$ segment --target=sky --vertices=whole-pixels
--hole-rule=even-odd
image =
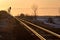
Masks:
[[[34,14],[32,9],[33,5],[36,5],[38,9],[37,10],[37,15],[42,16],[49,16],[60,15],[59,11],[60,5],[60,0],[0,0],[0,10],[8,10],[8,9],[11,5],[12,10],[11,8],[11,13],[13,16],[20,15],[22,13],[24,13],[26,15],[34,15]]]

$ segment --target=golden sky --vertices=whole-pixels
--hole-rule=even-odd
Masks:
[[[58,13],[59,9],[58,9],[60,6],[60,0],[0,0],[0,10],[3,10],[1,9],[6,10],[11,6],[12,7],[11,14],[15,16],[16,15],[20,15],[18,14],[23,13],[27,15],[35,15],[33,14],[32,5],[34,4],[38,6],[37,15],[59,15],[59,11]]]

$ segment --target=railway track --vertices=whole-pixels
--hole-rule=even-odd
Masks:
[[[41,27],[29,22],[25,20],[19,19],[15,17],[14,18],[26,27],[25,28],[25,29],[32,32],[33,34],[34,35],[38,37],[39,39],[36,40],[60,40],[60,35],[51,31]]]
[[[41,39],[39,40],[47,40],[45,38],[38,33],[32,28],[24,23],[25,22],[20,21],[24,26],[25,24],[25,29],[27,29],[27,30],[32,32],[34,36],[35,33],[35,37],[36,36],[40,39],[37,39],[37,40]]]
[[[22,34],[21,34],[21,32],[20,32],[20,35],[19,38],[20,38],[20,40],[22,39],[20,37],[22,36],[22,38],[23,40],[26,40],[27,39],[27,40],[30,40],[31,39],[31,40],[33,39],[33,40],[46,40],[43,36],[40,35],[40,34],[35,31],[35,30],[31,28],[23,22],[19,20],[19,19],[11,15],[13,18],[16,19],[16,21],[18,21],[20,23],[20,25],[24,25],[20,27],[24,28],[23,31],[25,30],[25,32],[22,32]],[[23,36],[23,35],[25,35],[26,32],[26,35],[28,35],[28,36]],[[27,34],[29,33],[30,35]],[[26,39],[24,39],[26,37]],[[19,30],[22,31],[22,30]],[[26,30],[28,30],[26,31]],[[24,34],[22,35],[22,34]],[[29,37],[29,36],[31,36]],[[21,28],[20,29],[21,29]],[[28,32],[27,31],[28,31]],[[19,34],[18,34],[19,35]]]
[[[21,19],[17,19],[21,22],[23,23],[21,24],[24,24],[28,26],[34,30],[40,35],[43,37],[43,40],[60,40],[60,35],[51,31],[44,28],[41,28],[41,27],[29,22]],[[42,40],[41,37],[39,38]],[[37,36],[38,38],[38,35]]]
[[[4,16],[1,13],[2,17],[4,17],[4,18],[0,19],[0,40],[41,40],[37,37],[38,35],[36,34],[37,36],[34,35],[31,35],[32,32],[29,32],[24,28],[25,26],[24,25],[23,26],[21,22],[18,21],[15,17],[13,17],[12,15],[9,15],[9,14],[4,14]],[[5,18],[6,17],[6,18]],[[34,32],[35,33],[35,32]],[[40,36],[39,37],[40,37]]]
[[[56,33],[53,32],[42,27],[36,25],[27,21],[22,19],[19,19],[9,14],[8,14],[10,16],[10,18],[14,19],[14,20],[12,20],[10,19],[11,21],[8,21],[9,23],[11,23],[11,25],[7,26],[8,24],[4,26],[7,26],[9,28],[9,31],[6,31],[6,32],[0,32],[0,40],[60,40],[60,35]],[[12,30],[9,28],[9,26],[14,28]],[[11,21],[13,21],[16,22],[16,24],[15,23],[12,24],[12,22]],[[7,20],[6,21],[2,21],[2,22],[8,23],[6,22]],[[14,27],[13,27],[13,24],[15,24]],[[7,18],[8,20],[9,18]],[[8,16],[5,16],[8,17]],[[19,23],[21,23],[19,24]],[[6,28],[6,29],[8,29]],[[6,19],[6,18],[5,18]],[[3,20],[3,19],[2,19]],[[15,20],[15,21],[14,20]],[[6,34],[6,35],[5,35]]]

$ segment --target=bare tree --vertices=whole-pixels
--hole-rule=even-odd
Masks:
[[[32,7],[33,13],[34,11],[35,18],[36,20],[37,9],[38,9],[37,5],[34,4]]]

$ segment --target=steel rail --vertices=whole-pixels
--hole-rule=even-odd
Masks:
[[[34,30],[27,25],[21,21],[20,20],[21,23],[33,33],[41,40],[47,40],[39,34]]]
[[[46,32],[51,34],[59,38],[60,38],[60,35],[56,33],[46,29],[42,27],[36,25],[32,23],[25,20],[20,19],[23,21],[25,21],[25,22],[30,24],[42,30],[46,31]]]
[[[31,31],[41,40],[47,40],[39,34],[34,30],[21,21],[17,18],[13,16],[10,14],[11,16],[24,25]]]

